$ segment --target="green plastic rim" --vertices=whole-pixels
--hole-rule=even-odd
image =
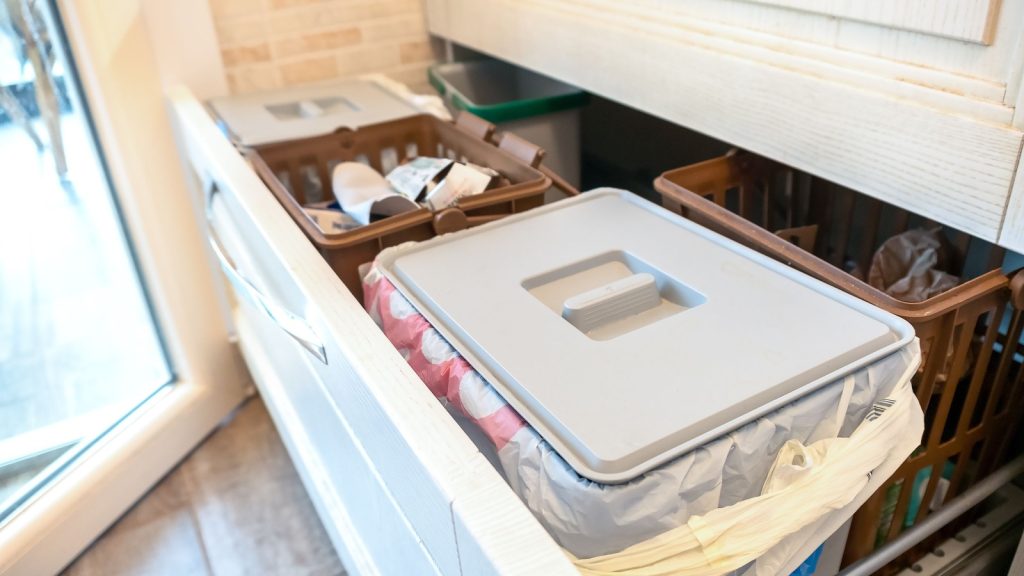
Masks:
[[[589,100],[589,94],[579,90],[566,94],[536,98],[515,100],[498,104],[482,105],[473,103],[457,90],[450,86],[440,75],[434,65],[428,68],[428,80],[432,87],[457,110],[466,110],[492,123],[498,124],[583,107]]]

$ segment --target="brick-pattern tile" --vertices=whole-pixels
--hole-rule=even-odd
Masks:
[[[215,20],[215,26],[220,45],[224,47],[231,47],[237,45],[269,40],[269,32],[268,15],[264,13],[250,14],[238,17]]]
[[[302,35],[275,41],[274,46],[274,53],[276,57],[286,57],[306,54],[360,44],[363,35],[358,27],[349,27],[319,32],[312,32]]]
[[[227,70],[227,81],[232,93],[246,93],[277,88],[282,86],[280,72],[277,66],[270,64],[241,67],[237,67]]]
[[[433,60],[433,54],[431,44],[429,40],[425,39],[409,42],[403,42],[399,47],[401,62],[405,64],[410,63],[421,62]]]
[[[324,3],[324,0],[270,0],[270,4],[272,8],[285,8],[297,6],[301,6],[320,3]]]
[[[211,11],[215,19],[242,15],[267,10],[266,0],[210,0]]]
[[[416,40],[425,39],[427,35],[425,18],[420,14],[415,15],[369,21],[362,24],[360,28],[366,41],[371,42],[385,42],[398,39],[405,40],[412,39]]]
[[[231,90],[236,93],[322,81],[371,72],[380,72],[420,88],[425,87],[425,70],[439,52],[427,34],[422,0],[210,0],[223,59]]]
[[[323,56],[282,64],[279,68],[284,85],[301,84],[322,81],[337,77],[339,73],[336,59],[332,56]]]
[[[237,66],[256,63],[267,62],[271,59],[270,47],[265,43],[260,43],[256,44],[244,45],[222,48],[221,53],[224,64],[229,69]]]
[[[397,47],[392,45],[379,45],[343,52],[337,55],[339,74],[343,76],[350,76],[394,69],[401,64],[399,51]]]

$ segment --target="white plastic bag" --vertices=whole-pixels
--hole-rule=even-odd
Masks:
[[[452,117],[445,106],[443,101],[439,96],[432,94],[418,94],[412,91],[408,86],[385,75],[375,73],[360,76],[361,79],[373,82],[417,109],[446,121],[451,121]]]
[[[761,575],[789,574],[820,544],[820,540],[838,528],[899,466],[919,444],[923,433],[923,414],[909,383],[917,364],[910,366],[888,398],[876,402],[856,430],[847,438],[829,437],[806,445],[792,440],[781,450],[770,472],[761,495],[690,518],[686,524],[617,553],[588,559],[573,559],[582,574],[597,576],[625,575],[642,576],[711,576],[745,568],[744,572]]]

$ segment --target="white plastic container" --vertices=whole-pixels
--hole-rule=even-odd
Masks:
[[[602,189],[486,225],[380,255],[382,272],[413,305],[580,475],[603,484],[623,483],[905,347],[915,338],[912,327],[905,321],[621,190]]]

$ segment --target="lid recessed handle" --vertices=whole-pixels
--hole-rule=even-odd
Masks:
[[[304,118],[316,118],[324,115],[324,109],[317,102],[310,100],[302,100],[297,103],[300,116]]]
[[[562,316],[582,332],[586,333],[596,328],[659,306],[662,300],[654,276],[645,272],[626,277],[569,298],[563,304]]]

